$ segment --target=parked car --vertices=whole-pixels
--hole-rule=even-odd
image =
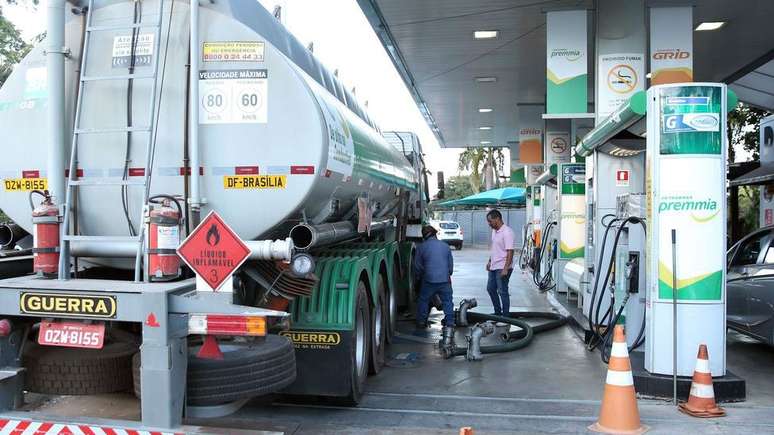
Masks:
[[[770,345],[774,346],[774,226],[769,226],[758,230],[742,239],[729,249],[727,256],[727,326],[741,333],[765,342]]]
[[[464,237],[463,236],[463,231],[458,222],[442,220],[434,220],[429,223],[438,231],[437,238],[440,240],[444,241],[450,245],[456,247],[456,249],[461,250],[463,246]]]

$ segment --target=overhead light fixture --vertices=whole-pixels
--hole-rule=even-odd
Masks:
[[[475,80],[476,82],[481,83],[493,83],[497,81],[497,78],[492,76],[493,77],[476,77]]]
[[[698,25],[695,29],[695,31],[710,31],[719,29],[725,25],[725,21],[718,21],[716,22],[703,22]]]
[[[480,144],[483,145],[487,145],[491,144],[491,141],[480,141]]]
[[[481,126],[480,125],[479,130],[490,130],[493,128],[490,126]]]
[[[474,31],[474,38],[477,39],[493,39],[498,37],[499,35],[499,31],[497,30],[480,30],[478,31]]]
[[[478,111],[480,113],[489,113],[493,111],[493,109],[491,108],[479,108]]]

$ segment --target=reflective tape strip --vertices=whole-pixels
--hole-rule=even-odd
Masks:
[[[15,430],[17,426],[20,422],[19,420],[8,420],[1,430],[0,431],[0,435],[9,435]]]
[[[612,370],[608,370],[606,380],[607,385],[622,386],[633,386],[633,377],[631,371],[621,372]]]
[[[701,359],[697,359],[697,361],[695,371],[697,372],[711,374],[709,361],[707,360]]]
[[[282,166],[277,165],[273,166],[267,166],[266,171],[267,175],[286,175],[290,174],[291,170],[290,171],[291,166]]]
[[[42,422],[27,420],[0,419],[0,435],[109,435],[184,435],[179,433],[151,431],[83,425],[67,424],[48,422]]]
[[[219,176],[223,176],[234,175],[234,167],[212,167],[211,170],[212,175]]]
[[[712,385],[709,385],[693,383],[690,391],[690,395],[700,398],[714,398],[714,390]]]
[[[610,357],[619,357],[623,358],[628,357],[628,350],[627,346],[625,342],[614,342],[612,345]]]
[[[39,427],[40,428],[42,424],[39,422],[29,422],[27,426],[21,433],[21,435],[33,435],[37,433]],[[46,432],[41,432],[44,433]]]
[[[57,434],[64,433],[65,425],[61,424],[53,424],[49,430],[48,431],[49,434]],[[67,429],[73,434],[71,435],[83,435],[83,433],[76,427],[74,431],[72,427]]]
[[[40,171],[38,170],[23,170],[22,173],[22,178],[40,178]]]
[[[21,420],[17,425],[15,429],[12,433],[15,435],[21,434],[32,422],[27,420]]]

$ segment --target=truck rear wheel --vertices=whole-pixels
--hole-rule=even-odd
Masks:
[[[126,342],[118,342],[106,343],[102,349],[89,349],[41,346],[34,342],[28,342],[25,347],[24,356],[24,365],[26,369],[25,380],[26,389],[33,392],[44,394],[69,395],[86,395],[118,392],[128,390],[132,387],[131,364],[133,354],[137,352],[137,345]]]
[[[370,312],[367,293],[365,284],[361,281],[358,285],[356,298],[354,328],[352,336],[353,343],[350,347],[351,369],[352,367],[351,380],[351,387],[349,395],[343,400],[350,405],[356,405],[360,402],[364,389],[365,382],[368,375],[371,338],[371,333],[370,329],[371,325]]]
[[[387,331],[389,323],[389,309],[387,297],[387,285],[386,278],[381,274],[377,276],[377,303],[372,312],[371,333],[371,353],[369,373],[374,374],[378,374],[381,370],[385,362],[385,358]]]
[[[262,343],[220,343],[220,349],[224,356],[223,361],[197,358],[198,346],[189,348],[187,379],[187,404],[195,406],[216,405],[276,392],[291,384],[296,378],[295,352],[292,344],[287,338],[276,335],[268,335]],[[134,393],[139,399],[141,391],[141,358],[139,352],[132,359],[132,369],[134,377]]]

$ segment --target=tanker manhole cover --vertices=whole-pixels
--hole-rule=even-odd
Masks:
[[[417,366],[422,358],[422,355],[416,352],[409,352],[405,353],[400,353],[395,355],[388,359],[385,363],[386,366],[396,368],[408,368]]]

